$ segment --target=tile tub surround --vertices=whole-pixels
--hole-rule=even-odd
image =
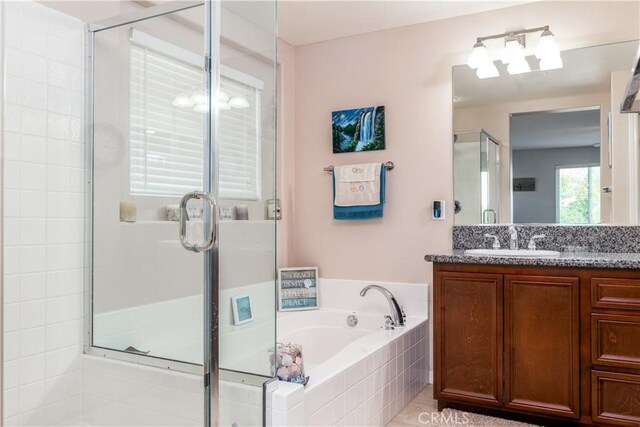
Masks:
[[[425,320],[411,329],[399,332],[399,328],[391,332],[397,332],[399,336],[391,340],[385,345],[346,365],[331,378],[314,386],[304,386],[285,383],[272,394],[272,426],[329,426],[334,425],[357,426],[371,425],[378,426],[385,425],[427,385],[428,349],[428,322]]]
[[[389,307],[385,298],[376,291],[371,291],[363,298],[359,294],[363,287],[370,284],[380,285],[392,292],[407,314],[409,323],[407,327],[387,332],[377,330],[354,342],[352,347],[336,349],[336,354],[309,371],[312,378],[305,389],[300,385],[279,382],[279,387],[272,395],[272,424],[279,426],[328,425],[385,425],[427,384],[429,366],[428,285],[424,283],[403,283],[321,278],[319,284],[321,311],[334,312],[341,316],[352,313],[372,315],[383,323],[383,315],[389,313]]]
[[[640,253],[640,226],[602,225],[574,225],[534,224],[515,225],[518,235],[518,247],[523,249],[527,247],[530,238],[536,234],[543,234],[547,237],[536,242],[538,249],[565,251],[570,247],[582,247],[582,252],[605,253]],[[491,248],[491,239],[484,238],[485,233],[497,235],[503,248],[509,248],[509,238],[508,229],[511,224],[489,225],[453,226],[453,249],[464,249]]]

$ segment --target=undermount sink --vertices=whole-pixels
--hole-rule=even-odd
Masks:
[[[520,249],[516,250],[506,249],[471,249],[469,250],[465,250],[464,254],[470,256],[480,256],[503,257],[533,257],[537,258],[550,257],[560,257],[560,252],[548,250],[536,250]]]

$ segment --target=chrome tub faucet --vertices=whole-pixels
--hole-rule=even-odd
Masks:
[[[369,285],[361,289],[360,296],[364,297],[369,290],[373,289],[377,290],[383,294],[387,300],[390,310],[390,316],[385,316],[385,318],[390,317],[385,324],[385,329],[392,329],[396,326],[405,326],[406,316],[402,308],[398,303],[394,296],[390,291],[383,287],[378,285]]]

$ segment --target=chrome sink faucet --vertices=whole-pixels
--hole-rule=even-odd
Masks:
[[[391,322],[387,321],[386,325],[387,329],[391,329],[395,326],[405,326],[406,315],[401,307],[398,303],[394,296],[390,291],[383,287],[378,285],[369,285],[361,289],[360,296],[364,297],[369,290],[372,289],[378,290],[380,292],[385,296],[389,305],[391,315],[390,318]],[[385,316],[386,319],[390,316]]]
[[[492,235],[492,234],[487,233],[485,234],[484,235],[485,239],[491,238],[493,239],[492,248],[494,250],[498,250],[501,248],[499,239],[498,238],[496,235]]]
[[[518,234],[516,229],[515,226],[511,225],[508,230],[510,238],[509,242],[509,246],[510,250],[518,250]]]
[[[546,236],[543,234],[539,234],[541,235],[536,235],[532,236],[530,240],[529,239],[528,248],[530,250],[536,250],[537,248],[536,244],[536,240],[540,239],[544,239]]]

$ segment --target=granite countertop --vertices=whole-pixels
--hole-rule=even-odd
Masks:
[[[434,254],[428,254],[424,257],[427,262],[442,263],[474,264],[495,265],[537,266],[546,267],[571,267],[594,268],[635,269],[640,269],[640,253],[607,253],[589,252],[571,253],[567,252],[561,253],[559,257],[540,258],[524,257],[469,256],[464,254],[464,250],[460,249]]]

